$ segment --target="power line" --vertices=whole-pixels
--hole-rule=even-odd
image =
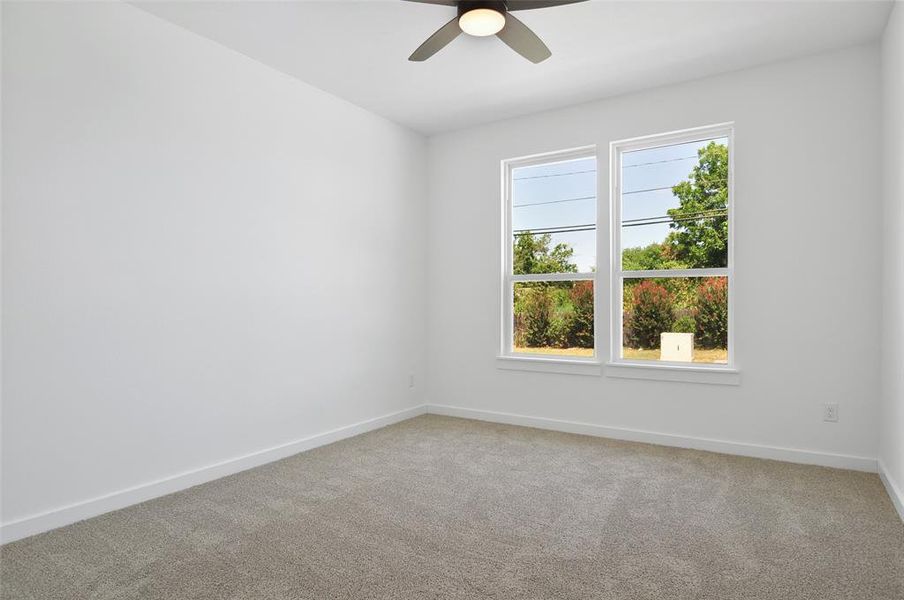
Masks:
[[[583,197],[571,198],[549,201],[538,202],[534,203],[513,204],[513,208],[522,207],[553,204],[586,200],[595,200],[597,196],[587,196]]]
[[[536,179],[544,178],[557,177],[589,173],[596,173],[598,169],[591,169],[589,170],[584,170],[564,173],[550,174],[532,176],[514,177],[513,181]],[[667,163],[693,159],[697,159],[699,155],[694,155],[690,156],[686,156],[634,164],[628,165],[623,165],[623,169]]]
[[[700,211],[683,216],[673,217],[666,215],[621,221],[621,227],[627,227],[683,222],[722,217],[727,215],[727,209],[713,209],[706,211]],[[513,236],[556,234],[587,231],[592,231],[596,229],[596,224],[577,224],[563,226],[540,228],[513,230]]]
[[[514,177],[513,181],[525,180],[565,176],[588,173],[596,173],[598,169],[593,169],[589,170],[585,170],[563,173],[549,174],[532,176]]]
[[[691,213],[687,216],[673,217],[667,215],[655,217],[650,217],[642,219],[637,219],[622,221],[621,227],[631,227],[647,225],[664,224],[701,220],[722,217],[727,217],[727,209],[715,209],[717,210],[703,211],[696,213]]]
[[[687,213],[681,217],[702,216],[719,216],[727,214],[727,208],[715,208],[705,210]],[[648,217],[623,220],[622,223],[630,223],[644,221],[652,219],[671,218],[669,215],[664,215],[660,216]]]
[[[658,161],[654,161],[629,165],[623,165],[623,169],[650,165],[656,164],[660,164],[698,158],[696,154],[692,156],[682,157],[662,160]]]
[[[622,192],[621,196],[628,195],[648,192],[666,190],[670,190],[680,183],[684,183],[684,181],[668,186],[652,188],[628,191],[626,192]],[[716,183],[727,183],[727,179],[715,179],[717,180],[712,180],[700,182],[704,185],[710,185]],[[698,182],[694,182],[695,185]]]
[[[579,225],[575,225],[555,227],[531,229],[522,229],[513,231],[513,236],[518,237],[526,235],[537,235],[554,234],[575,232],[588,231],[592,231],[596,229],[596,224],[581,224]]]
[[[669,186],[643,189],[625,192],[622,192],[622,196],[627,195],[642,193],[657,191],[667,190],[671,190],[675,185],[671,185]]]
[[[598,169],[590,169],[571,172],[518,177],[512,177],[513,181],[529,180],[536,179],[558,177],[590,173],[596,173]],[[697,155],[688,156],[647,162],[628,165],[623,165],[623,169],[633,168],[658,164],[663,164],[667,163],[693,159],[698,159]]]

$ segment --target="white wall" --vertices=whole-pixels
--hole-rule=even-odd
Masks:
[[[898,508],[904,519],[904,349],[902,345],[904,338],[904,115],[901,110],[904,105],[904,6],[897,2],[890,19],[882,41],[882,118],[884,144],[883,195],[884,200],[883,225],[883,282],[882,339],[881,350],[883,359],[882,382],[882,399],[879,459],[885,476],[898,500]]]
[[[879,363],[879,164],[879,55],[873,45],[677,85],[442,135],[430,140],[428,355],[430,403],[662,433],[811,451],[815,461],[875,468]],[[500,320],[500,159],[592,144],[600,148],[600,190],[608,190],[608,143],[613,140],[722,122],[736,121],[736,359],[741,371],[740,387],[507,371],[496,369]],[[824,401],[840,404],[840,422],[824,424],[821,412]],[[608,251],[601,253],[600,265],[608,265]],[[609,230],[605,212],[599,223]]]
[[[117,3],[3,4],[3,335],[2,520],[7,526],[41,513],[421,404],[421,390],[408,388],[410,370],[423,380],[425,333],[425,139],[385,120],[128,5]]]
[[[879,49],[864,47],[683,84],[443,135],[430,141],[428,166],[424,139],[373,115],[125,4],[3,4],[2,411],[2,510],[3,529],[72,505],[421,404],[426,373],[430,403],[811,451],[868,460],[879,454],[891,478],[904,483],[902,451],[902,219],[901,96],[901,12],[897,8],[884,42],[886,213],[879,220],[879,135]],[[737,359],[743,375],[740,387],[666,383],[498,370],[499,160],[596,142],[604,155],[610,140],[728,120],[736,121]],[[877,445],[880,353],[885,365],[881,452]],[[840,423],[821,422],[821,403],[840,403]],[[885,234],[884,286],[880,286],[880,232]],[[878,349],[880,300],[884,307],[882,353]],[[430,177],[429,210],[425,208],[426,168]],[[408,372],[416,373],[418,386],[408,390]]]

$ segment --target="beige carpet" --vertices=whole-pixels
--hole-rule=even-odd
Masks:
[[[343,599],[472,598],[525,599],[885,599],[904,599],[904,529],[876,475],[643,445],[434,416],[425,416],[156,500],[4,546],[0,552],[0,587],[2,599]]]

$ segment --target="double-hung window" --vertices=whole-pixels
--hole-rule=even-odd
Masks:
[[[597,151],[592,147],[503,161],[503,243],[501,367],[550,370],[571,373],[598,374],[601,355],[609,357],[604,372],[611,376],[719,383],[738,383],[733,344],[733,128],[731,123],[615,142],[610,145],[609,231],[598,232]],[[608,247],[609,273],[608,279],[597,275],[597,249]],[[606,307],[612,312],[608,320],[603,317]]]
[[[611,322],[611,364],[618,365],[684,367],[731,370],[733,365],[732,288],[732,126],[728,124],[612,143],[611,150],[612,217]]]
[[[504,180],[504,213],[502,298],[503,302],[501,351],[504,357],[544,358],[562,361],[596,361],[595,332],[597,249],[597,164],[595,148],[589,147],[564,152],[507,161],[503,164]]]

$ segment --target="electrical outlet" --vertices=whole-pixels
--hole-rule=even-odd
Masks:
[[[409,375],[409,388],[414,388],[415,386],[415,376],[412,372]]]
[[[826,403],[823,407],[823,420],[826,422],[838,422],[838,413],[839,409],[838,404],[834,403]]]

